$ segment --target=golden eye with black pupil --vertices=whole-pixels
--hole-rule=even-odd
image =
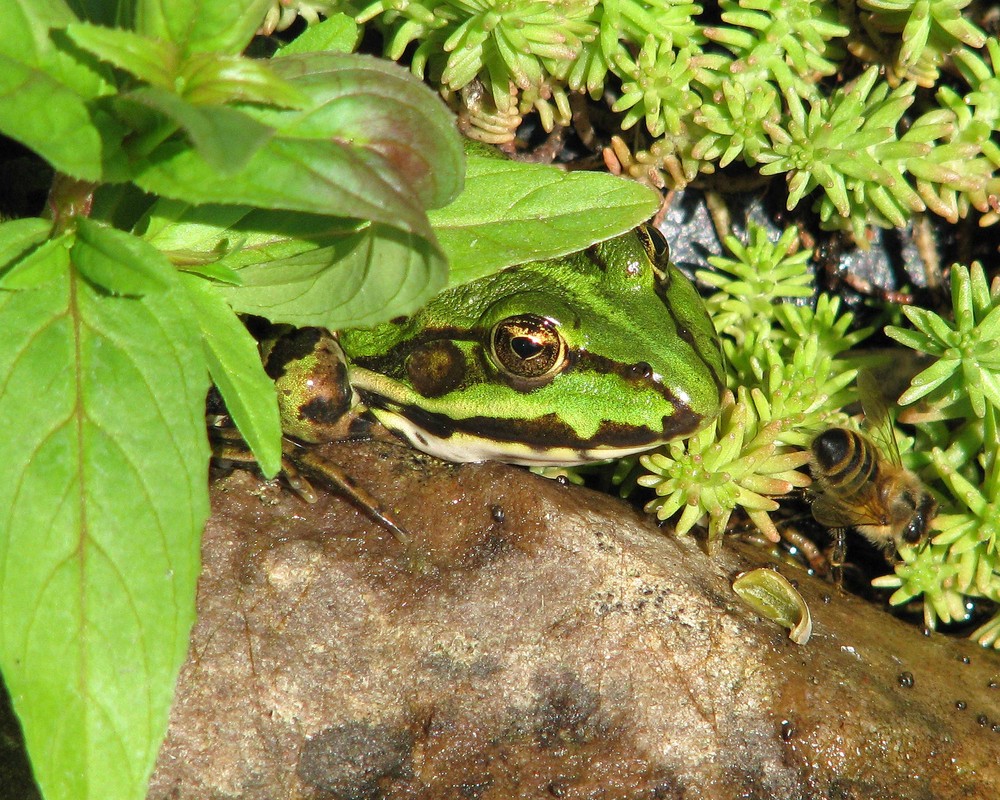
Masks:
[[[510,378],[542,383],[564,369],[567,363],[565,342],[552,321],[534,314],[526,314],[506,318],[495,324],[490,335],[491,352],[495,362]]]

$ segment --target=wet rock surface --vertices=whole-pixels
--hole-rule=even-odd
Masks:
[[[197,624],[150,798],[588,798],[948,798],[1000,795],[1000,688],[1000,657],[965,642],[927,636],[784,564],[811,608],[815,632],[806,647],[791,643],[785,630],[753,613],[730,589],[734,576],[767,560],[756,550],[706,557],[693,541],[670,538],[616,500],[499,464],[449,466],[390,444],[331,445],[327,453],[377,496],[413,536],[408,547],[341,498],[323,493],[315,505],[241,470],[217,482],[205,545]]]

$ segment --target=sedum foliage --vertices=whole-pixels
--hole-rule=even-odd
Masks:
[[[434,84],[460,110],[471,136],[494,143],[511,142],[524,115],[537,112],[545,129],[570,122],[572,94],[607,101],[633,136],[630,145],[616,137],[613,150],[623,169],[640,179],[680,189],[698,176],[741,163],[787,180],[789,209],[809,201],[828,228],[849,230],[861,244],[866,226],[902,226],[913,213],[928,209],[952,222],[977,211],[984,225],[997,222],[1000,155],[991,139],[999,129],[997,81],[1000,43],[972,22],[968,0],[732,0],[702,5],[677,0],[568,0],[556,3],[533,0],[311,0],[297,4],[304,15],[342,13],[383,35],[385,55],[396,60],[408,59],[412,71]],[[273,0],[273,25],[287,24],[294,16],[296,4]]]
[[[932,358],[932,364],[915,376],[898,402],[908,407],[904,416],[916,421],[915,451],[926,454],[917,464],[929,486],[943,499],[930,546],[901,554],[904,560],[894,575],[877,579],[876,585],[896,589],[891,602],[902,603],[923,595],[925,622],[931,628],[938,622],[965,621],[970,616],[969,601],[1000,603],[1000,444],[997,425],[1000,412],[1000,282],[987,283],[981,264],[974,263],[970,269],[956,264],[951,268],[952,314],[950,319],[917,307],[904,307],[903,312],[915,329],[887,328],[887,334],[900,343]],[[1000,649],[1000,612],[971,634],[983,645]]]
[[[675,518],[678,533],[684,534],[697,524],[708,525],[710,546],[718,543],[734,511],[741,509],[767,537],[777,542],[779,534],[769,516],[783,495],[810,482],[800,469],[808,462],[807,448],[813,436],[828,425],[853,424],[840,410],[858,398],[853,387],[857,372],[854,348],[870,334],[872,329],[851,330],[852,315],[840,312],[838,299],[820,295],[814,308],[792,304],[789,300],[810,295],[808,253],[789,253],[796,232],[791,228],[776,242],[770,242],[763,229],[751,227],[747,246],[732,236],[725,241],[732,257],[710,258],[714,272],[700,271],[697,277],[717,288],[707,301],[730,364],[730,393],[719,419],[693,437],[639,458],[645,472],[637,481],[658,494],[645,508],[662,519]],[[894,573],[875,579],[875,586],[895,589],[889,601],[897,606],[922,598],[926,627],[968,621],[976,603],[1000,603],[1000,439],[1000,279],[989,287],[980,264],[952,266],[952,319],[913,306],[901,309],[915,329],[888,327],[886,333],[901,344],[933,359],[899,399],[903,420],[913,426],[912,446],[903,455],[904,465],[917,472],[941,506],[927,543],[900,549]],[[1000,649],[1000,612],[971,634],[980,644]]]
[[[779,534],[768,514],[779,509],[778,498],[811,482],[801,469],[808,461],[808,444],[817,430],[845,417],[838,410],[855,399],[852,384],[857,372],[834,358],[870,335],[871,329],[849,332],[853,315],[840,312],[840,300],[821,294],[814,309],[787,301],[811,296],[808,252],[790,253],[797,232],[790,228],[775,242],[769,241],[765,229],[751,226],[747,246],[731,235],[724,242],[732,257],[710,257],[714,271],[699,271],[696,277],[717,288],[707,301],[728,361],[729,393],[720,417],[693,437],[639,458],[646,473],[638,478],[639,484],[653,489],[657,495],[645,508],[665,520],[683,508],[675,528],[682,535],[698,524],[708,524],[710,548],[718,545],[733,512],[740,507],[767,537],[778,542]]]

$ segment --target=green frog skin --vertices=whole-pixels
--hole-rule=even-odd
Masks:
[[[718,413],[725,369],[716,335],[702,300],[688,279],[669,260],[666,242],[656,229],[644,227],[562,258],[519,265],[441,293],[417,314],[369,329],[341,331],[336,340],[324,333],[304,333],[307,342],[286,348],[278,367],[268,366],[277,384],[287,433],[307,442],[327,439],[339,411],[349,406],[366,409],[381,423],[420,450],[453,462],[492,460],[528,465],[574,465],[627,456],[691,434]],[[331,398],[318,401],[309,393],[318,385],[335,385]],[[313,378],[318,366],[330,374],[325,384]]]

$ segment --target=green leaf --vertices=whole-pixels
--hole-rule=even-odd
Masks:
[[[171,92],[154,87],[142,87],[122,95],[124,101],[134,102],[158,111],[184,130],[198,152],[212,168],[221,175],[232,175],[245,168],[248,162],[265,144],[273,134],[273,130],[237,109],[220,106],[195,106]]]
[[[97,181],[120,146],[121,133],[114,120],[93,110],[88,102],[113,90],[93,64],[57,46],[49,29],[73,22],[76,18],[61,0],[0,0],[0,17],[3,21],[3,34],[0,38],[0,133],[15,139],[45,158],[57,169],[74,177]]]
[[[65,38],[58,30],[78,20],[64,0],[0,0],[0,17],[3,21],[3,35],[0,39],[0,54],[20,64],[43,72],[57,82],[83,97],[93,97],[114,91],[106,79],[106,73],[100,71],[95,63],[86,60],[66,46]]]
[[[57,169],[74,177],[95,181],[102,175],[102,163],[105,146],[115,147],[120,139],[114,125],[108,119],[93,119],[85,99],[40,70],[24,66],[0,53],[0,133],[20,142],[44,158]]]
[[[77,220],[77,238],[72,247],[71,256],[75,266],[86,280],[112,294],[133,297],[137,297],[162,291],[176,283],[176,272],[164,255],[146,242],[133,235],[80,216]]]
[[[52,227],[52,221],[39,218],[23,218],[6,222],[0,224],[0,271],[4,270],[17,261],[31,249],[45,241],[51,233]]]
[[[69,269],[35,291],[0,293],[0,424],[19,433],[0,441],[0,666],[23,728],[34,774],[47,800],[141,800],[167,724],[173,686],[186,653],[198,575],[200,533],[208,513],[207,478],[208,450],[204,426],[204,398],[208,383],[202,350],[184,294],[166,291],[137,300],[113,297],[97,291]]]
[[[135,226],[135,232],[163,252],[187,252],[205,259],[210,256],[221,257],[232,249],[230,229],[253,211],[246,206],[195,206],[181,201],[159,198],[151,206]]]
[[[198,264],[185,264],[177,267],[185,274],[197,275],[207,279],[237,286],[242,284],[242,280],[237,272],[222,264],[217,262],[212,263]]]
[[[241,204],[377,221],[432,239],[423,207],[448,202],[461,185],[462,153],[449,113],[431,91],[398,67],[364,56],[329,54],[283,57],[272,62],[276,72],[312,98],[309,108],[299,111],[247,107],[244,111],[277,131],[273,138],[251,158],[241,175],[224,175],[181,141],[169,140],[150,156],[150,166],[135,179],[146,191],[195,203]]]
[[[308,98],[276,74],[271,68],[272,62],[235,56],[221,56],[215,52],[194,55],[187,60],[182,69],[182,96],[195,105],[219,104],[234,101],[301,109],[309,104]]]
[[[429,214],[437,236],[451,264],[450,286],[465,283],[510,265],[561,256],[623,233],[646,221],[658,208],[660,200],[657,192],[635,182],[601,173],[567,172],[551,167],[470,154],[467,158],[466,185],[461,195],[450,205]]]
[[[26,252],[23,256],[14,261],[0,276],[0,289],[12,291],[36,288],[52,280],[67,268],[69,263],[69,249],[71,242],[70,236],[61,236],[48,240]]]
[[[227,410],[254,454],[262,472],[272,478],[281,469],[281,427],[274,384],[264,370],[256,342],[214,286],[200,277],[186,276],[183,280],[196,311],[211,377],[224,399]]]
[[[140,34],[174,43],[185,54],[200,52],[216,52],[222,54],[237,54],[243,51],[263,21],[271,0],[243,0],[239,2],[227,0],[135,0],[135,28]]]
[[[438,250],[426,240],[387,226],[375,224],[361,231],[346,235],[336,244],[277,261],[251,265],[238,270],[244,285],[237,287],[219,287],[219,291],[237,312],[255,314],[278,323],[287,323],[298,327],[319,326],[333,330],[374,325],[400,315],[412,314],[444,286],[447,269],[446,263]]]
[[[274,57],[279,57],[314,52],[335,52],[350,53],[354,51],[360,39],[360,27],[351,16],[339,12],[316,24],[312,24],[290,42],[278,50]]]
[[[214,261],[225,261],[224,266],[235,269],[286,258],[340,242],[345,235],[356,233],[366,226],[358,221],[335,217],[255,209],[244,206],[207,205],[193,206],[177,201],[160,199],[151,208],[146,216],[136,225],[136,231],[179,265],[204,264]],[[240,283],[240,278],[226,282]]]
[[[271,64],[277,73],[314,98],[315,106],[293,117],[288,130],[291,135],[322,137],[331,134],[385,160],[409,191],[414,193],[425,208],[438,208],[452,201],[462,189],[465,162],[461,136],[457,133],[454,118],[438,95],[406,71],[384,60],[364,55],[328,53],[312,53],[272,60]],[[269,117],[272,112],[263,109],[262,114]]]
[[[70,39],[77,45],[100,59],[128,72],[135,77],[152,85],[165,88],[170,87],[179,64],[179,54],[176,47],[170,42],[139,35],[133,31],[90,24],[81,22],[68,25],[65,30]]]

